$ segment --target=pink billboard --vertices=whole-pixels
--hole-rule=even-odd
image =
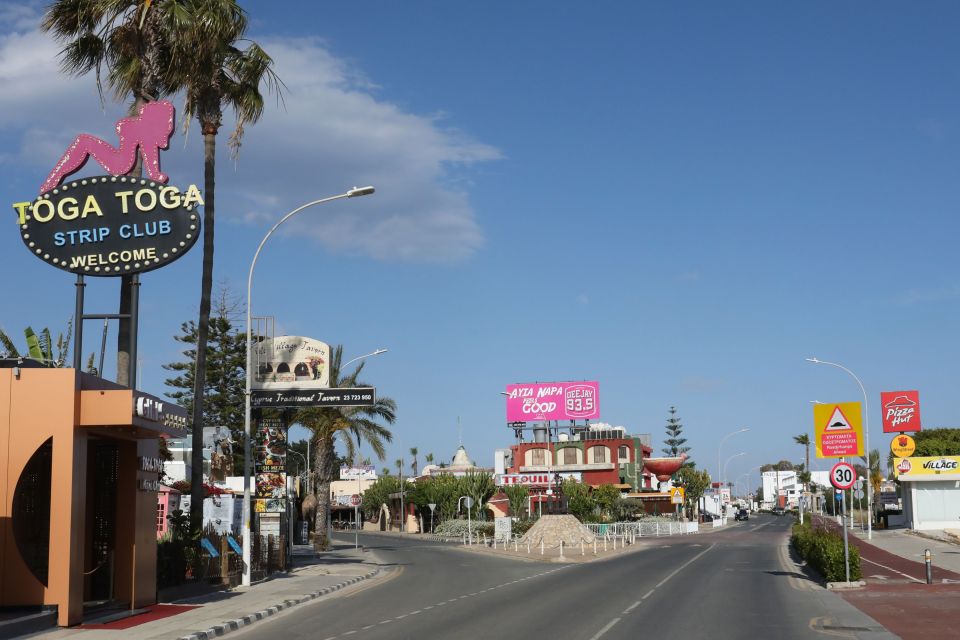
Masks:
[[[570,420],[599,418],[599,383],[594,381],[580,382],[528,383],[507,385],[507,422],[524,422],[544,420]]]

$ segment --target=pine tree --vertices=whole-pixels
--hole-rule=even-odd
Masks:
[[[669,410],[669,415],[666,426],[667,438],[663,441],[666,446],[663,450],[665,454],[672,457],[676,457],[691,450],[691,447],[683,446],[688,440],[681,435],[683,429],[681,421],[676,415],[677,412],[675,407],[671,406]]]
[[[246,342],[245,334],[234,329],[232,318],[238,313],[239,304],[230,299],[228,291],[221,291],[212,314],[206,352],[206,367],[205,394],[203,410],[203,423],[209,426],[225,426],[229,428],[234,445],[234,469],[239,469],[242,463],[244,428],[244,409]],[[173,338],[187,347],[182,351],[185,360],[163,365],[164,369],[172,372],[176,375],[164,381],[170,389],[165,395],[187,409],[188,414],[192,415],[193,404],[194,374],[196,358],[197,324],[192,320],[181,324],[181,333]]]

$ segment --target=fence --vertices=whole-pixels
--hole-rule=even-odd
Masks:
[[[207,530],[196,546],[184,540],[172,539],[162,540],[158,545],[157,577],[159,589],[189,582],[204,582],[228,584],[232,586],[239,584],[243,570],[242,553],[242,536],[234,537],[228,534],[221,534]],[[287,570],[286,536],[253,536],[251,552],[251,579],[261,580],[273,573]]]
[[[659,521],[651,522],[637,521],[639,522],[623,522],[603,524],[588,523],[584,525],[590,529],[592,533],[600,539],[627,539],[647,537],[694,534],[699,532],[698,522]]]

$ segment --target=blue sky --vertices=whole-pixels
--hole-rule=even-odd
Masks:
[[[603,420],[663,441],[668,408],[675,404],[695,461],[715,472],[720,439],[745,425],[751,431],[726,440],[722,453],[731,480],[778,459],[802,460],[792,435],[813,431],[811,401],[859,401],[859,387],[841,371],[804,362],[809,355],[842,363],[861,376],[870,400],[871,446],[886,451],[878,404],[883,390],[919,389],[925,426],[958,426],[956,317],[960,314],[960,284],[956,262],[960,82],[957,7],[950,3],[818,3],[799,5],[688,3],[388,3],[361,1],[346,3],[249,3],[252,36],[272,54],[288,90],[247,135],[238,163],[230,159],[223,134],[218,162],[216,279],[242,298],[252,253],[272,222],[303,202],[374,183],[377,194],[308,211],[267,244],[255,273],[253,313],[276,316],[279,330],[343,344],[348,358],[385,346],[390,352],[367,362],[366,379],[400,406],[387,466],[411,447],[449,461],[457,447],[459,415],[465,446],[478,463],[492,465],[493,449],[511,444],[500,393],[509,382],[598,379]],[[0,3],[0,164],[9,203],[31,197],[67,143],[80,131],[107,137],[123,107],[108,103],[102,111],[92,78],[69,79],[57,72],[55,43],[36,30],[42,4]],[[164,364],[179,356],[172,335],[198,308],[200,250],[142,279],[142,389],[163,394]],[[73,277],[29,256],[16,233],[11,208],[8,232],[0,235],[4,299],[0,327],[17,336],[24,325],[61,327],[73,313]],[[185,137],[178,132],[162,159],[173,184],[203,183],[197,125]],[[88,313],[115,310],[118,284],[99,279],[88,287]],[[99,324],[89,322],[84,351],[98,349]]]

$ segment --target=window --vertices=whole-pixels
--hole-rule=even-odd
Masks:
[[[603,446],[595,446],[590,448],[589,453],[589,459],[591,463],[607,463],[607,447]]]
[[[629,462],[630,460],[629,451],[629,447],[625,445],[620,445],[618,449],[618,461],[623,462]]]
[[[541,448],[536,449],[532,449],[529,451],[530,457],[530,464],[534,466],[546,466],[546,455],[545,457],[546,450]]]
[[[562,459],[564,465],[576,465],[578,462],[578,449],[575,447],[567,447],[563,449],[563,454]]]

